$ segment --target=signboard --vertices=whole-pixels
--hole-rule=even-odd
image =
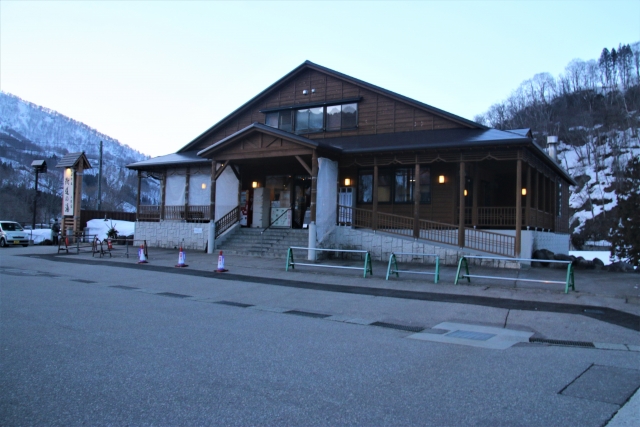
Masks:
[[[63,203],[63,216],[74,216],[74,174],[72,169],[66,168],[64,172],[63,195],[62,199]]]

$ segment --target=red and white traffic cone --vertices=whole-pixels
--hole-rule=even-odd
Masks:
[[[178,268],[187,267],[189,266],[185,264],[185,262],[186,256],[182,249],[182,247],[180,247],[178,263],[175,267],[180,267]]]
[[[139,255],[139,259],[138,264],[141,264],[148,263],[146,256],[144,252],[144,245],[141,245],[141,246],[138,252]]]
[[[214,271],[220,273],[224,272],[227,272],[228,270],[224,268],[224,258],[223,251],[220,251],[218,261],[218,266],[217,270]]]

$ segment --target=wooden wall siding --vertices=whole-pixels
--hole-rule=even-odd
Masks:
[[[258,110],[312,102],[322,102],[353,97],[363,97],[358,107],[358,128],[354,130],[323,132],[306,135],[310,139],[365,135],[420,130],[459,128],[463,126],[402,102],[396,101],[388,97],[317,71],[307,70],[248,105],[223,127],[198,145],[197,149],[203,149],[255,122],[264,123],[265,115]],[[303,89],[309,91],[306,96],[302,94]],[[310,92],[315,88],[315,93]]]

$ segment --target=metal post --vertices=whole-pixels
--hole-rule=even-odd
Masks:
[[[465,198],[464,194],[465,184],[465,162],[461,160],[459,168],[459,215],[458,238],[458,246],[462,249],[465,245],[465,230],[464,226],[465,212]]]
[[[38,190],[38,178],[39,170],[36,166],[35,171],[35,193],[34,198],[33,213],[33,217],[32,230],[35,230],[36,224],[36,210],[37,206]]]
[[[516,215],[515,222],[516,220],[515,229],[515,257],[519,257],[521,252],[521,239],[522,217],[522,196],[521,192],[522,184],[522,160],[518,158],[517,162],[516,179]]]
[[[98,188],[98,199],[97,210],[101,210],[101,184],[102,180],[103,160],[103,141],[100,141],[99,148],[99,167]]]

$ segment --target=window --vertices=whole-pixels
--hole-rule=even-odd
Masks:
[[[394,202],[399,203],[413,202],[414,187],[415,183],[414,172],[412,168],[403,168],[401,169],[396,169],[395,174],[395,181]]]
[[[314,108],[309,108],[297,110],[296,112],[295,131],[298,133],[315,132],[323,130],[324,107],[316,107]]]
[[[293,129],[292,116],[292,112],[289,110],[286,111],[281,111],[269,113],[266,114],[265,124],[271,127],[277,128],[290,133]]]
[[[392,202],[395,203],[414,203],[415,176],[415,168],[409,168],[401,168],[385,169],[379,170],[378,177],[378,203],[384,203]],[[373,170],[360,170],[358,180],[358,190],[357,203],[372,203],[373,199]],[[431,203],[431,181],[430,168],[422,166],[420,169],[420,203],[428,204]]]
[[[357,103],[352,103],[350,104],[327,106],[327,123],[326,130],[331,131],[343,129],[348,129],[357,127]]]
[[[344,129],[353,129],[357,127],[357,121],[358,103],[350,103],[348,104],[335,105],[324,107],[324,106],[300,109],[292,111],[288,109],[280,111],[266,112],[265,124],[271,127],[277,128],[288,132],[305,133],[317,132],[325,130],[330,131],[334,131]]]

